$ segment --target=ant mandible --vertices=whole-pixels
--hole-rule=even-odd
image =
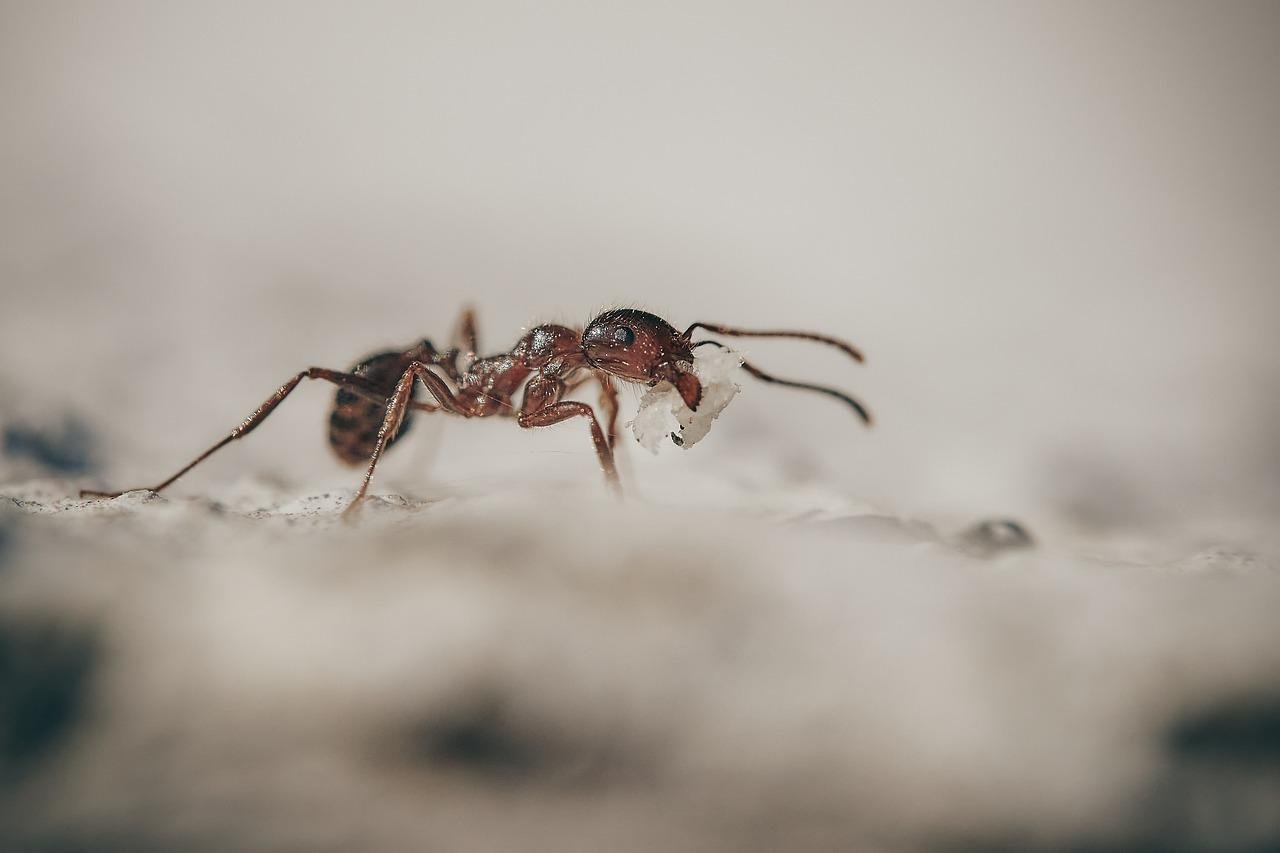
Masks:
[[[441,353],[427,338],[403,351],[383,351],[367,357],[345,372],[315,367],[296,373],[225,437],[150,491],[160,492],[224,446],[252,432],[305,379],[321,379],[339,386],[329,422],[329,443],[340,460],[350,465],[368,463],[361,486],[345,513],[354,510],[364,498],[381,454],[408,430],[415,412],[444,412],[468,418],[496,416],[515,417],[521,428],[547,427],[576,417],[585,418],[608,488],[622,494],[613,457],[619,403],[614,379],[652,386],[664,381],[672,383],[690,410],[696,410],[702,394],[701,383],[693,371],[694,349],[703,345],[725,346],[714,340],[691,341],[697,329],[725,336],[803,339],[834,346],[861,363],[861,352],[843,341],[813,332],[774,330],[747,330],[710,323],[696,322],[681,333],[663,319],[638,309],[613,309],[596,316],[582,332],[562,325],[539,325],[526,332],[509,352],[479,358],[474,313],[469,309],[463,312],[454,346]],[[744,361],[743,370],[762,381],[827,394],[847,404],[869,426],[872,416],[860,402],[841,391],[817,385],[777,378]],[[590,405],[564,397],[594,378],[600,387],[599,401],[606,425],[603,429]],[[417,381],[422,382],[436,402],[428,403],[412,399]],[[116,497],[125,492],[85,491],[81,496]],[[523,395],[518,409],[512,401],[523,386]]]

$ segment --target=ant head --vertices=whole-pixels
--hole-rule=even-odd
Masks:
[[[689,339],[659,317],[637,309],[617,309],[603,312],[588,324],[582,335],[582,346],[587,361],[594,367],[625,380],[654,385],[661,381],[669,381],[675,386],[690,409],[695,410],[701,397],[701,384],[693,372],[693,356]]]

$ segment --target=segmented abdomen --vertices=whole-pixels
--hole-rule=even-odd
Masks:
[[[329,440],[333,450],[340,460],[349,465],[362,465],[368,462],[375,448],[378,433],[386,414],[386,404],[376,403],[340,387],[336,392],[334,405],[329,422]],[[374,354],[356,364],[350,371],[375,383],[388,399],[393,395],[396,385],[409,363],[403,353],[391,351]],[[403,437],[412,425],[414,412],[407,410],[398,434],[389,442],[388,447]]]

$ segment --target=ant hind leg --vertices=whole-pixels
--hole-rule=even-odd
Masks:
[[[364,377],[323,368],[312,367],[295,375],[281,386],[225,437],[167,479],[146,490],[160,492],[226,445],[247,435],[265,420],[274,410],[299,384],[303,379],[320,379],[331,382],[362,397],[385,404],[385,396],[377,391],[376,386]],[[136,489],[113,492],[85,490],[80,491],[80,497],[113,498]]]
[[[466,417],[472,414],[454,395],[444,380],[430,370],[427,364],[415,361],[403,373],[387,406],[386,413],[381,427],[362,482],[354,498],[343,512],[344,517],[351,518],[367,494],[374,471],[383,452],[400,428],[406,412],[412,407],[426,404],[414,404],[411,399],[416,380],[420,378],[438,402],[438,407],[433,407]]]

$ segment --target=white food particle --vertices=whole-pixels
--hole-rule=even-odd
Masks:
[[[695,412],[688,408],[677,390],[671,383],[664,381],[647,390],[641,398],[636,417],[627,424],[640,444],[656,455],[662,442],[669,438],[675,443],[687,449],[707,435],[713,422],[740,390],[740,386],[734,381],[741,368],[742,355],[728,349],[704,347],[695,354],[694,371],[702,385],[702,397]]]

